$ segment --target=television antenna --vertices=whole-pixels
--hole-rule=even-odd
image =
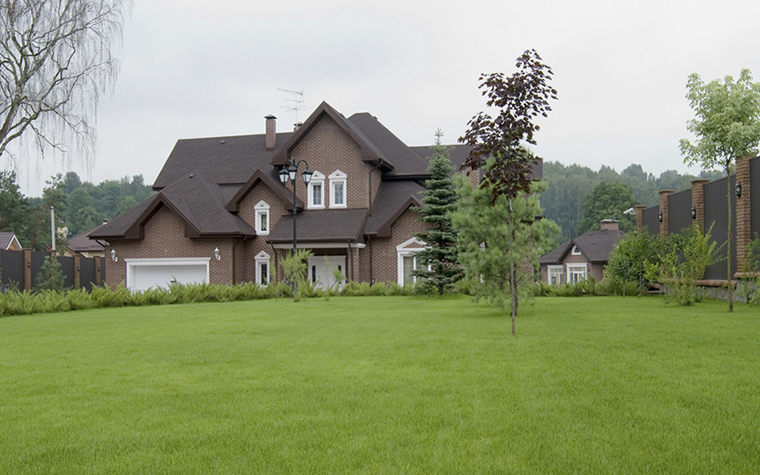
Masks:
[[[292,95],[292,98],[284,99],[292,104],[289,105],[279,107],[291,112],[295,112],[295,122],[299,124],[298,112],[305,109],[304,91],[298,91],[278,88],[278,90],[286,93]]]

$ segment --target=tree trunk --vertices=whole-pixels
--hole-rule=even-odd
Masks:
[[[512,335],[516,336],[516,325],[515,323],[517,311],[517,294],[515,278],[514,246],[514,213],[512,212],[509,221],[508,219],[509,227],[508,234],[509,232],[510,261],[510,285],[511,307],[511,313]],[[510,200],[510,211],[513,211]]]
[[[726,164],[727,188],[727,195],[728,215],[727,219],[728,223],[727,230],[727,278],[728,292],[729,312],[733,312],[733,297],[732,274],[732,205],[732,198],[731,200],[732,189],[730,179],[730,158]]]

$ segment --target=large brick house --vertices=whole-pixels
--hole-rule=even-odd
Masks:
[[[275,116],[266,117],[265,134],[178,140],[153,186],[157,194],[93,232],[90,237],[106,243],[107,285],[114,286],[124,281],[128,288],[139,290],[173,281],[227,284],[250,281],[266,285],[271,278],[282,278],[279,261],[291,251],[293,243],[292,182],[283,185],[278,174],[287,162],[305,160],[313,174],[308,186],[301,180],[302,166],[296,179],[297,247],[310,249],[315,256],[309,260],[309,278],[320,286],[328,282],[337,266],[349,280],[368,282],[381,281],[410,283],[410,270],[418,265],[414,255],[423,245],[413,235],[425,229],[413,207],[422,205],[420,192],[424,189],[430,147],[408,147],[369,113],[358,113],[347,118],[324,102],[293,132],[277,133]],[[450,146],[451,159],[456,168],[464,162],[469,150],[465,145]],[[535,171],[540,178],[540,164]]]

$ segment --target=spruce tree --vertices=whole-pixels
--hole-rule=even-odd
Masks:
[[[426,189],[422,194],[424,207],[418,210],[421,216],[420,221],[432,225],[426,232],[414,235],[426,244],[426,249],[417,253],[418,262],[429,264],[429,269],[423,265],[412,271],[413,276],[425,279],[425,284],[436,288],[441,296],[461,277],[461,267],[458,262],[457,238],[452,226],[450,215],[456,208],[457,197],[452,179],[454,168],[451,163],[448,148],[441,144],[442,133],[439,128],[435,133],[436,139],[432,155],[429,160],[428,171],[432,177],[426,181]]]

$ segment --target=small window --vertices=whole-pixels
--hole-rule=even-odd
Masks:
[[[577,246],[578,245],[573,245],[571,252],[572,255],[580,255],[582,254],[580,250]]]
[[[270,256],[266,252],[262,251],[255,257],[255,282],[259,285],[263,287],[267,286],[269,282],[270,260]]]
[[[312,178],[308,186],[308,209],[320,209],[324,208],[324,182],[325,178],[324,175],[317,171],[312,174]]]
[[[334,208],[347,208],[346,197],[346,183],[347,175],[338,170],[329,175],[330,183],[330,206]]]
[[[270,206],[266,202],[262,201],[255,206],[255,229],[258,235],[269,235],[269,212]]]

